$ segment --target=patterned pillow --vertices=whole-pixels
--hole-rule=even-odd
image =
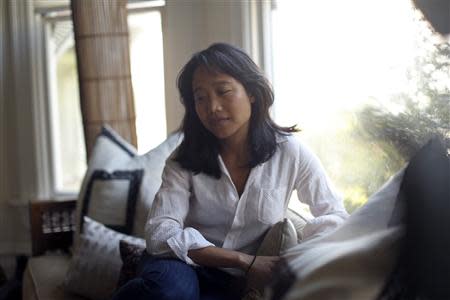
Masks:
[[[83,224],[83,232],[80,236],[79,243],[71,260],[65,280],[65,287],[69,291],[94,300],[98,300],[109,299],[114,291],[118,281],[121,266],[121,262],[119,250],[119,241],[124,240],[139,245],[145,246],[145,240],[126,235],[112,230],[97,222],[85,216]]]
[[[122,262],[122,265],[119,278],[117,285],[117,289],[125,284],[136,276],[136,270],[142,255],[145,251],[145,247],[141,243],[137,244],[130,242],[126,240],[121,240],[119,246],[120,250],[120,254]]]

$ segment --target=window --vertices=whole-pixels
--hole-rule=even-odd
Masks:
[[[320,158],[329,176],[344,196],[346,208],[351,212],[361,205],[392,175],[400,169],[417,148],[433,131],[448,137],[450,132],[450,72],[449,45],[440,41],[408,0],[382,0],[372,1],[350,0],[308,1],[278,0],[272,12],[273,80],[276,97],[274,111],[275,120],[282,125],[298,124],[302,132],[299,134]]]
[[[128,20],[130,36],[130,48],[132,80],[136,113],[136,123],[139,153],[144,153],[160,144],[166,138],[166,120],[164,86],[163,45],[161,22],[161,14],[159,10],[153,10],[150,11],[129,14]]]
[[[72,22],[67,11],[47,15],[44,20],[47,60],[48,88],[50,97],[50,126],[52,133],[52,160],[54,188],[55,194],[76,193],[80,187],[86,168],[86,157],[80,107],[76,61]],[[139,153],[147,152],[165,139],[166,133],[163,57],[162,30],[160,6],[164,3],[160,1],[152,1],[159,6],[135,6],[129,8],[128,21],[129,30],[131,69],[136,115],[136,124]]]
[[[80,107],[77,71],[72,22],[71,20],[61,20],[53,21],[51,20],[46,23],[48,70],[50,97],[49,96],[51,110],[50,117],[52,133],[53,167],[55,190],[59,192],[72,192],[77,191],[80,186],[82,178],[86,169],[86,157]]]

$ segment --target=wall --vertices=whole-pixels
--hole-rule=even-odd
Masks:
[[[176,79],[179,71],[184,65],[193,53],[203,49],[214,42],[226,42],[244,48],[244,35],[246,30],[243,21],[245,2],[235,1],[224,1],[190,0],[183,1],[177,0],[167,0],[164,12],[164,22],[163,27],[164,37],[165,63],[166,101],[167,123],[168,132],[172,132],[178,128],[182,119],[184,110],[179,100],[179,96],[176,87]]]

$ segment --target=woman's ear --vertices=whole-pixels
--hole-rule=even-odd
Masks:
[[[255,98],[252,96],[249,97],[250,103],[254,104],[253,103],[255,102]]]

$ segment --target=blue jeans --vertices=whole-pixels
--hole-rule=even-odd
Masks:
[[[127,283],[114,293],[112,300],[193,300],[236,300],[240,299],[240,288],[234,284],[238,283],[235,277],[218,269],[202,267],[193,267],[177,259],[165,259],[152,257],[144,252],[137,270],[137,277]]]

